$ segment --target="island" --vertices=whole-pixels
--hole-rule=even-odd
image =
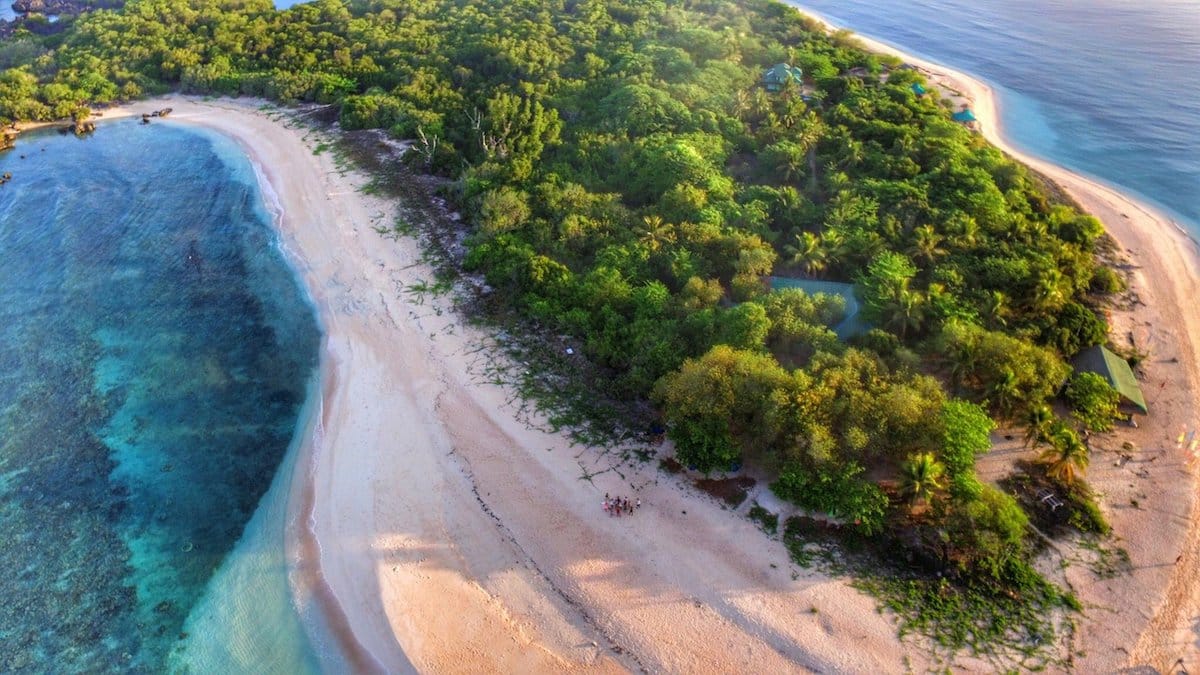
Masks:
[[[12,36],[9,50],[28,52],[0,75],[0,123],[137,116],[210,128],[234,138],[254,161],[290,258],[315,302],[324,333],[318,388],[290,480],[287,548],[296,610],[324,617],[313,629],[353,670],[878,671],[929,669],[1164,667],[1169,631],[1195,604],[1197,517],[1146,527],[1168,500],[1192,505],[1194,434],[1164,445],[1161,431],[1188,425],[1196,394],[1197,318],[1181,310],[1197,292],[1197,247],[1158,212],[1097,183],[1016,151],[1002,139],[992,91],[970,77],[839,31],[776,2],[391,3],[320,0],[279,12],[266,2],[131,0],[121,10],[89,12],[51,46],[32,34]],[[1156,493],[1123,510],[1087,483],[1099,457],[1144,462]],[[1132,576],[1148,550],[1182,550],[1174,566]],[[258,652],[254,634],[228,634],[249,670]],[[1157,335],[1153,360],[1139,328],[1148,324]]]

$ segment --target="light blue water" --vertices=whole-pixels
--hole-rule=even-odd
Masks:
[[[804,0],[800,3],[837,24],[997,84],[1006,136],[1023,148],[1067,167],[1100,178],[1167,209],[1195,236],[1200,236],[1200,2],[1193,0],[966,0]]]
[[[141,125],[128,121],[103,124],[92,139],[54,134],[21,138],[17,149],[0,155],[0,171],[13,173],[0,192],[0,511],[0,672],[162,672],[170,656],[191,648],[190,615],[250,521],[288,449],[316,362],[319,334],[311,308],[278,250],[251,166],[234,145],[223,138],[171,124]],[[276,604],[287,605],[283,557],[264,555],[264,534],[242,541],[242,557],[259,560],[258,577],[248,581],[272,589]],[[304,653],[303,632],[293,616],[288,649]],[[279,628],[265,625],[261,634],[275,636]]]

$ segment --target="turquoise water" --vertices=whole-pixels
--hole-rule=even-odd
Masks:
[[[259,567],[259,577],[242,583],[272,588],[275,604],[288,605],[282,553],[270,560],[263,549],[282,550],[282,529],[249,533],[237,550],[246,554],[229,558],[288,450],[317,360],[319,333],[311,308],[278,250],[251,165],[229,140],[179,126],[106,122],[91,139],[52,134],[22,138],[16,151],[0,154],[0,171],[14,174],[0,195],[0,467],[0,672],[157,672],[208,634],[192,635],[189,617],[209,592],[214,573],[238,566],[240,558],[276,561]],[[291,651],[306,648],[293,617]]]
[[[1200,236],[1200,4],[1194,0],[908,0],[880,3],[873,0],[804,0],[800,3],[842,26],[980,77],[997,86],[1006,134],[1016,145],[1064,166],[1101,179],[1164,208],[1195,236]]]

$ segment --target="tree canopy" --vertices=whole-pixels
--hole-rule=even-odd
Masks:
[[[1101,224],[1054,199],[1031,172],[953,121],[936,96],[917,96],[911,86],[924,78],[890,58],[868,53],[790,8],[765,0],[551,0],[318,0],[277,12],[268,0],[130,0],[121,11],[92,11],[49,38],[20,32],[0,47],[0,121],[64,119],[79,108],[173,90],[332,104],[345,129],[381,128],[398,137],[428,140],[423,165],[449,179],[469,232],[463,269],[481,274],[511,309],[585,345],[586,355],[610,375],[595,385],[602,396],[651,399],[661,406],[681,460],[704,471],[721,470],[740,457],[775,470],[780,495],[875,531],[910,510],[889,500],[879,485],[888,479],[905,481],[910,498],[946,502],[933,516],[977,546],[1017,556],[1024,521],[1015,502],[978,483],[973,466],[993,427],[986,410],[1017,420],[1042,409],[1070,374],[1065,361],[1078,349],[1103,341],[1106,330],[1094,293],[1120,288],[1095,259]],[[840,343],[831,331],[844,310],[839,299],[766,289],[764,276],[803,275],[857,283],[871,332],[853,346]],[[1107,416],[1107,394],[1077,379],[1071,393],[1089,420]],[[806,79],[770,93],[759,84],[764,70],[780,62],[800,67]],[[1079,450],[1061,433],[1054,472],[1068,481],[1081,470]],[[856,67],[871,76],[846,77]]]

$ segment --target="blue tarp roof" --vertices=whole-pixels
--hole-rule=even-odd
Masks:
[[[926,94],[927,90],[924,86],[919,83],[912,83],[911,89],[916,95],[920,96]]]
[[[832,329],[839,339],[844,341],[868,331],[871,327],[860,317],[860,304],[855,294],[853,284],[837,282],[795,278],[777,277],[773,276],[769,278],[770,287],[772,291],[790,288],[797,288],[809,294],[822,293],[832,295],[839,295],[845,300],[845,318]]]
[[[966,109],[952,114],[952,120],[959,122],[974,122],[978,120],[970,109]]]

